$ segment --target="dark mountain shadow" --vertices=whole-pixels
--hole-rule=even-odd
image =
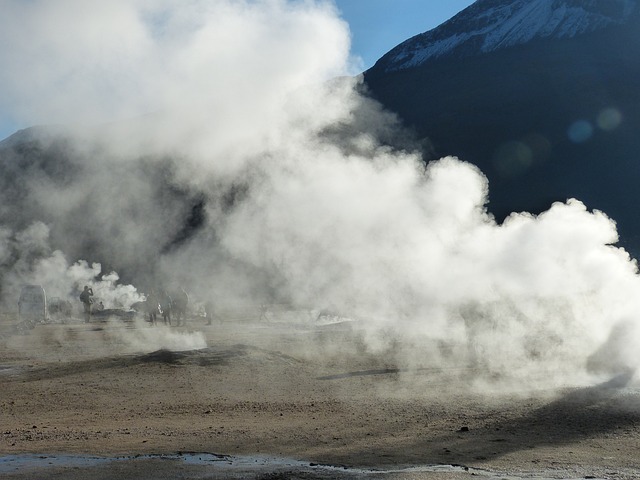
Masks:
[[[640,149],[640,91],[635,87],[640,81],[640,16],[636,15],[628,25],[561,40],[541,40],[491,53],[462,57],[448,57],[428,62],[421,66],[400,71],[384,72],[384,61],[364,73],[365,83],[370,95],[398,116],[431,146],[423,155],[427,161],[451,154],[477,165],[488,178],[490,187],[488,208],[500,222],[511,212],[528,211],[535,214],[548,209],[553,202],[576,198],[584,202],[588,208],[601,210],[617,221],[622,245],[636,255],[640,252],[640,217],[635,206],[639,199],[640,167],[637,156]]]

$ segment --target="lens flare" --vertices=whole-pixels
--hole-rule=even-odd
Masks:
[[[589,121],[585,120],[578,120],[571,124],[568,129],[567,134],[570,140],[575,143],[583,143],[589,140],[592,136],[594,132],[594,127]]]
[[[597,122],[598,127],[605,131],[609,132],[614,130],[619,127],[623,120],[622,112],[616,108],[611,107],[603,110],[600,112],[597,118]]]

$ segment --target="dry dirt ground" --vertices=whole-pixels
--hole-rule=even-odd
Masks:
[[[624,386],[624,379],[613,378],[608,384],[523,395],[479,394],[460,387],[475,372],[428,368],[407,375],[385,355],[369,355],[362,346],[350,323],[319,325],[312,322],[284,323],[253,319],[218,322],[210,326],[195,318],[185,327],[150,326],[144,323],[102,322],[40,325],[20,335],[11,328],[16,320],[4,315],[0,331],[0,479],[215,478],[290,479],[342,478],[411,479],[513,478],[640,478],[640,391]]]

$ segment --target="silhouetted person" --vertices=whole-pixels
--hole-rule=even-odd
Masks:
[[[93,290],[88,286],[84,286],[83,292],[81,293],[79,298],[83,305],[84,313],[85,323],[89,323],[91,316],[91,308],[93,301],[92,296],[93,298]]]
[[[161,293],[159,303],[159,308],[162,314],[165,325],[171,325],[171,319],[172,301],[171,297],[164,289]]]
[[[155,325],[157,320],[157,316],[159,309],[159,301],[154,289],[153,288],[147,297],[146,302],[146,311],[149,316],[149,320],[152,325]]]
[[[211,325],[212,323],[213,318],[214,314],[214,309],[213,302],[209,300],[204,304],[205,314],[205,316],[207,320],[207,325]]]
[[[178,326],[182,323],[182,325],[186,325],[186,315],[189,301],[189,297],[186,291],[181,287],[180,291],[175,293],[172,298],[173,301],[172,306],[174,317]]]

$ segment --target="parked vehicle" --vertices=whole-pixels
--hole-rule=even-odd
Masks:
[[[40,285],[27,285],[22,288],[18,303],[18,307],[19,321],[33,323],[46,322],[48,318],[48,314],[46,296],[44,288]]]

